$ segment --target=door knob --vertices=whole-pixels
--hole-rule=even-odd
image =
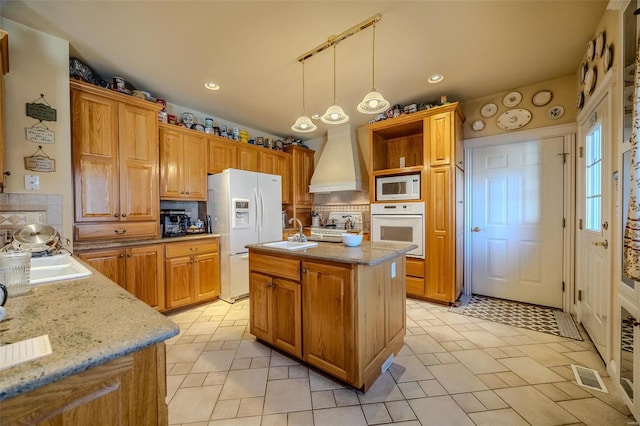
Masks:
[[[470,230],[473,232],[480,232],[482,229],[483,231],[483,229],[477,226],[474,227]]]
[[[606,250],[608,247],[608,240],[605,240],[601,242],[593,242],[593,245],[598,246],[604,247]]]

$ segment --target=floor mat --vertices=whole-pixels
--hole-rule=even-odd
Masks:
[[[556,309],[479,295],[462,295],[458,306],[451,307],[448,311],[460,314],[493,321],[513,326],[570,338],[576,340],[583,340],[571,315]]]

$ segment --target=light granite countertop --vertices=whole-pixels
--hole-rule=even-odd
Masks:
[[[266,246],[263,244],[252,244],[245,246],[251,250],[276,254],[284,254],[303,258],[325,260],[342,263],[357,264],[372,266],[397,257],[403,255],[409,251],[419,247],[414,244],[402,243],[378,242],[364,241],[357,247],[348,247],[341,243],[334,243],[318,242],[318,246],[302,249],[290,250]]]
[[[192,241],[209,238],[220,237],[220,234],[212,233],[204,233],[200,234],[193,234],[176,237],[166,237],[154,239],[138,240],[111,241],[105,242],[80,243],[76,242],[73,247],[74,252],[95,249],[118,248],[123,247],[143,245],[152,244],[181,242],[182,241]]]
[[[34,287],[29,294],[9,298],[6,303],[7,319],[0,322],[0,346],[48,333],[53,353],[44,357],[0,371],[0,401],[12,397],[127,354],[161,342],[178,334],[179,330],[177,325],[136,298],[101,274],[89,267],[94,274],[81,279],[61,281]]]

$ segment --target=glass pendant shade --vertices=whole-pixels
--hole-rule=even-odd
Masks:
[[[382,95],[381,93],[377,92],[374,85],[375,81],[375,30],[376,26],[374,22],[373,29],[372,65],[372,90],[366,94],[362,101],[358,104],[357,109],[360,113],[371,114],[376,114],[384,112],[389,108],[390,104]]]
[[[317,127],[308,116],[304,115],[299,117],[291,128],[294,131],[300,133],[309,133],[315,131]]]
[[[382,95],[373,88],[372,91],[366,94],[364,98],[361,102],[357,107],[357,110],[362,113],[369,114],[375,114],[385,112],[389,108],[390,104]]]
[[[314,131],[318,128],[305,113],[305,106],[304,83],[304,61],[302,61],[302,99],[303,113],[290,128],[295,132],[302,133],[309,133]]]
[[[330,106],[321,118],[321,121],[326,124],[341,124],[349,121],[349,117],[343,110],[339,105],[335,104]]]

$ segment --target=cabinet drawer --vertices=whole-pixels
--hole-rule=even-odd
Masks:
[[[182,242],[170,243],[166,243],[166,258],[176,257],[196,255],[206,253],[218,252],[218,239],[204,240],[200,240]]]
[[[406,257],[406,275],[415,277],[419,277],[424,278],[424,259],[418,259],[412,258]]]
[[[424,296],[425,294],[425,280],[422,278],[418,278],[407,276],[406,279],[406,286],[407,294],[411,295]]]
[[[133,238],[144,239],[158,238],[159,230],[158,221],[151,222],[121,222],[94,224],[77,224],[75,227],[75,241],[108,240],[129,239]]]
[[[267,275],[287,278],[296,281],[300,281],[300,261],[298,260],[283,258],[261,254],[251,253],[250,260],[250,270],[266,274]]]

